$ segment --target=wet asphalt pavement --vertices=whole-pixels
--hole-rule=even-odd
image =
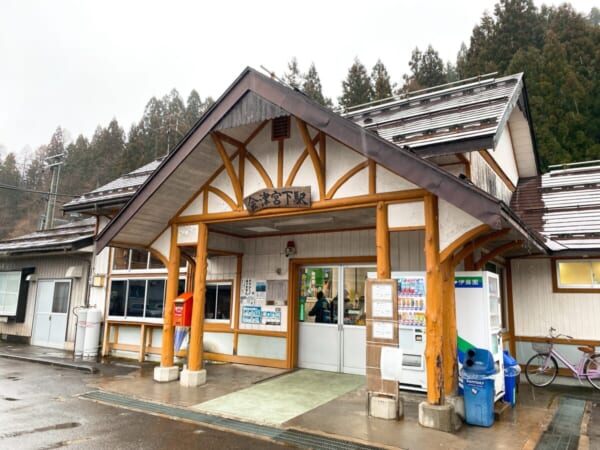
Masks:
[[[82,394],[94,390],[94,386],[107,377],[130,377],[138,368],[121,365],[106,366],[102,373],[95,373],[22,361],[0,358],[0,449],[57,449],[61,448],[78,449],[176,449],[183,448],[222,449],[280,449],[284,447],[269,441],[214,429],[196,424],[109,406],[80,398]]]

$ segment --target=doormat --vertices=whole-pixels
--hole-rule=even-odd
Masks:
[[[365,377],[360,375],[342,374],[305,369],[301,369],[294,372],[257,385],[192,406],[195,410],[232,417],[236,417],[260,423],[275,424],[282,424],[365,384]]]

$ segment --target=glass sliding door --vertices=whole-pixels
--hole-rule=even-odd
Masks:
[[[300,267],[297,274],[299,318],[298,363],[299,367],[338,372],[361,374],[365,374],[366,344],[364,287],[367,272],[375,270],[373,266],[353,265],[308,266]]]

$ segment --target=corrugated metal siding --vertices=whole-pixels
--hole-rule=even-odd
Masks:
[[[257,123],[277,117],[288,115],[286,111],[260,97],[252,92],[248,92],[215,127],[216,130],[220,130],[232,128],[249,124]]]
[[[523,336],[546,336],[551,325],[561,333],[570,335],[577,339],[598,339],[597,317],[600,317],[600,294],[594,293],[552,293],[552,274],[553,266],[550,259],[525,259],[511,261],[513,293],[513,302],[515,325],[515,334]]]

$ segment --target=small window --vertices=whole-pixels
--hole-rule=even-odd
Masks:
[[[206,287],[205,306],[205,319],[212,320],[230,321],[231,302],[231,296],[232,286],[231,282],[223,282],[215,283],[208,282]]]
[[[600,260],[560,260],[556,262],[557,285],[558,289],[600,289]]]
[[[70,282],[57,282],[55,283],[53,299],[52,310],[53,313],[67,313],[68,311],[69,300]]]

